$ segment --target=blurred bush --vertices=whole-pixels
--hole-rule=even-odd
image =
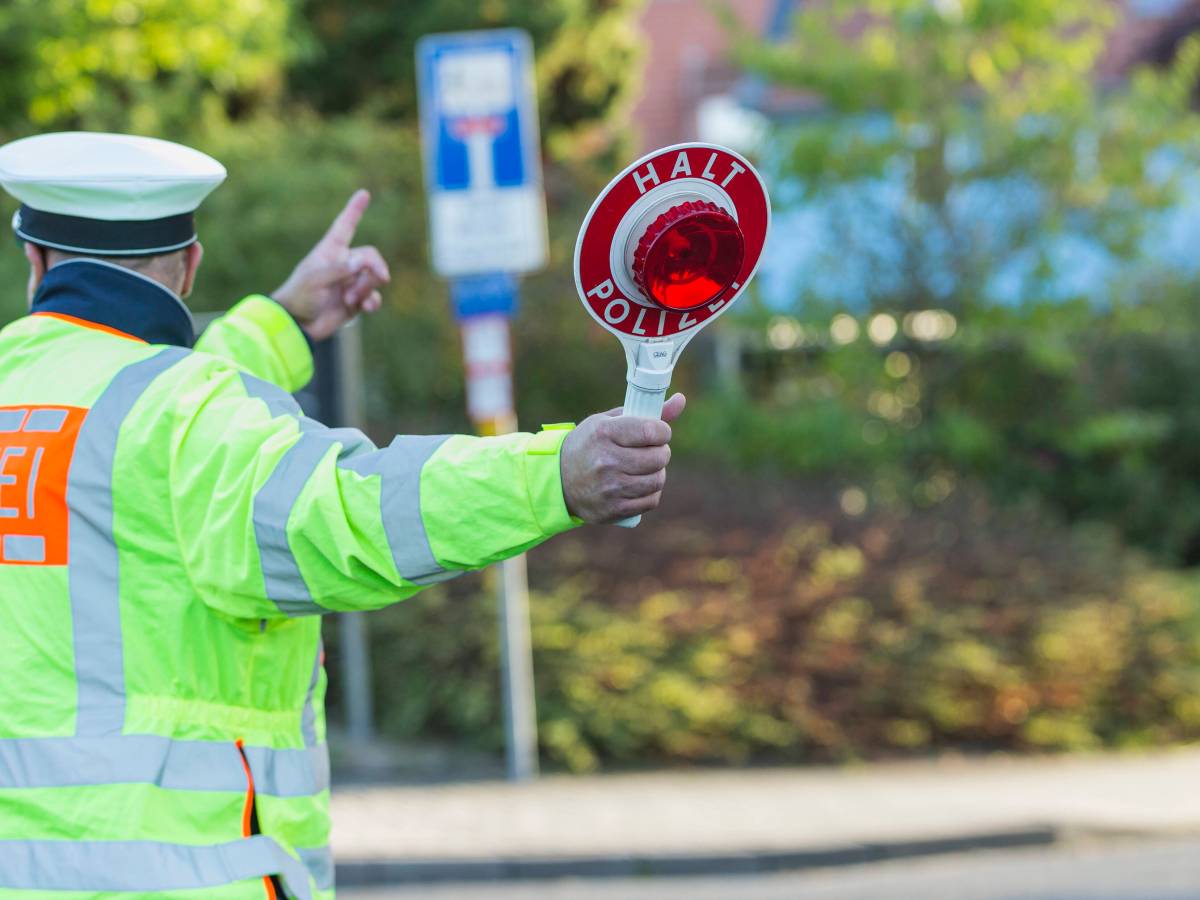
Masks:
[[[829,322],[775,317],[748,346],[741,386],[697,397],[675,443],[685,458],[706,458],[736,468],[799,474],[829,474],[873,480],[882,494],[920,503],[942,477],[970,477],[1003,503],[1033,498],[1072,523],[1104,522],[1167,565],[1200,563],[1200,460],[1192,450],[1200,438],[1200,375],[1193,337],[1200,332],[1200,314],[1190,282],[1163,279],[1146,285],[1139,302],[1099,309],[1086,302],[1046,303],[982,311],[956,327],[952,338],[932,341],[910,337],[912,318],[880,311],[857,320],[840,313],[832,329],[849,324],[855,336],[845,344],[829,339]],[[795,346],[782,350],[767,344],[768,335],[786,330],[798,337]]]
[[[534,560],[533,633],[542,747],[549,760],[575,771],[607,763],[842,760],[943,749],[1067,750],[1200,739],[1200,611],[1196,578],[1156,570],[1098,529],[1068,530],[1034,503],[999,508],[971,483],[951,482],[937,502],[847,504],[847,492],[861,489],[798,479],[762,479],[708,471],[674,479],[669,507],[654,516],[652,543],[615,530],[566,536],[538,553]],[[476,581],[441,587],[372,619],[373,655],[382,729],[392,737],[443,735],[495,750],[502,746],[493,594]]]

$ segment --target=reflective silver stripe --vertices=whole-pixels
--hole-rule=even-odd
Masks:
[[[4,535],[2,545],[2,553],[4,561],[13,562],[43,562],[45,558],[45,537],[36,535]]]
[[[272,417],[287,415],[298,417],[302,416],[301,408],[292,395],[272,384],[248,373],[240,372],[240,376],[244,389],[249,396],[265,402]]]
[[[225,843],[200,846],[143,841],[84,841],[16,840],[0,841],[0,887],[30,890],[146,893],[220,886],[269,875],[279,875],[288,894],[299,900],[312,900],[307,870],[272,838],[260,835]]]
[[[19,431],[27,413],[27,409],[18,409],[16,410],[0,410],[0,433],[13,433]]]
[[[25,738],[0,740],[0,789],[16,789],[138,783],[153,784],[168,790],[223,791],[245,793],[246,779],[234,742],[181,741],[151,734],[100,737]],[[324,744],[302,749],[279,749],[250,745],[243,747],[259,794],[280,797],[312,796],[329,789],[329,765],[327,749]]]
[[[340,465],[365,476],[379,474],[381,478],[381,516],[395,565],[400,576],[413,583],[426,584],[446,580],[461,573],[444,570],[434,557],[423,522],[420,505],[420,476],[425,463],[447,439],[448,435],[431,436],[399,436],[385,449],[358,456]]]
[[[323,650],[323,641],[318,638],[312,673],[302,712],[301,727],[302,734],[306,747],[316,746],[317,740],[315,725],[316,719],[314,700],[315,689],[319,680]]]
[[[346,459],[376,450],[375,446],[362,431],[352,428],[330,428],[319,422],[304,415],[294,397],[278,387],[247,373],[240,373],[243,386],[249,396],[264,401],[272,417],[286,416],[296,419],[303,433],[320,433],[330,440],[339,442],[343,447],[339,452],[339,459]]]
[[[330,443],[302,433],[295,444],[284,454],[267,480],[255,495],[253,509],[254,526],[266,594],[284,614],[292,616],[324,613],[328,611],[314,602],[290,546],[287,534],[287,523],[297,499],[321,460],[330,449]]]
[[[78,735],[99,735],[119,733],[123,727],[125,700],[119,593],[118,553],[113,537],[113,510],[112,481],[115,452],[121,426],[138,399],[157,376],[189,355],[189,351],[172,347],[119,371],[85,416],[76,444],[67,485],[70,539],[68,574],[78,695],[76,729]]]
[[[288,417],[297,421],[301,433],[299,440],[287,451],[254,498],[253,518],[266,594],[284,614],[292,616],[318,614],[329,611],[314,601],[301,573],[287,537],[287,523],[294,505],[317,466],[331,448],[336,448],[339,461],[356,458],[374,451],[375,447],[360,430],[347,428],[331,429],[303,415],[294,398],[281,389],[249,374],[241,373],[242,384],[248,395],[263,401],[272,417]]]
[[[464,570],[444,570],[425,576],[416,577],[410,580],[419,585],[427,586],[448,581],[458,577],[464,574]]]
[[[313,879],[318,890],[325,891],[333,890],[335,886],[335,868],[333,855],[330,846],[312,849],[298,848],[296,851],[305,867]]]
[[[281,750],[258,746],[245,746],[244,751],[255,779],[256,791],[278,797],[307,796],[330,789],[330,765],[327,745],[323,743],[304,749],[291,749]],[[260,773],[266,787],[259,791],[258,784]]]

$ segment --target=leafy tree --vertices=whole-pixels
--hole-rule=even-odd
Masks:
[[[10,0],[0,7],[0,55],[6,75],[0,88],[0,130],[15,133],[33,128],[75,127],[179,135],[207,116],[244,112],[262,100],[280,94],[283,65],[292,47],[287,0]]]
[[[1181,155],[1195,150],[1196,120],[1189,107],[1200,64],[1200,44],[1194,38],[1181,43],[1173,63],[1161,71],[1139,71],[1119,91],[1102,82],[1097,72],[1112,31],[1121,27],[1119,4],[1075,0],[829,0],[800,6],[790,38],[771,46],[747,37],[739,50],[744,63],[778,84],[818,98],[822,112],[783,132],[781,168],[822,232],[806,289],[820,299],[902,309],[941,305],[960,313],[989,299],[1051,299],[1084,291],[1073,271],[1086,267],[1102,276],[1138,255],[1153,213],[1173,202],[1184,168]]]
[[[290,74],[292,94],[327,114],[363,106],[387,118],[413,119],[416,105],[413,53],[417,39],[428,33],[515,26],[530,31],[536,50],[540,106],[546,144],[554,156],[588,155],[608,143],[597,127],[606,122],[637,81],[637,34],[630,22],[641,0],[547,0],[533,4],[514,0],[453,0],[419,4],[398,0],[300,0],[301,15],[309,24],[313,38]]]

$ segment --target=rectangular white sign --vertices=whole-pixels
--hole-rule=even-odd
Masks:
[[[545,265],[547,258],[547,226],[541,170],[531,42],[527,34],[517,29],[426,36],[418,42],[417,54],[420,112],[433,267],[441,276],[454,277],[496,272],[525,273]]]

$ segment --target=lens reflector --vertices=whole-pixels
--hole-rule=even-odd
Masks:
[[[647,299],[668,310],[685,311],[698,308],[713,301],[730,287],[741,268],[744,254],[744,241],[737,223],[728,213],[711,201],[691,201],[675,206],[657,218],[641,238],[634,254],[633,273],[634,281]]]

